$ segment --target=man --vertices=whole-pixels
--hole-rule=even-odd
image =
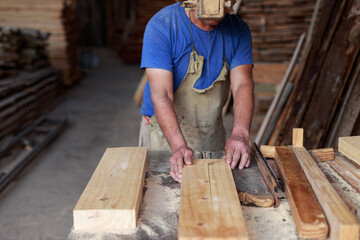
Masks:
[[[148,80],[144,93],[143,103],[141,112],[143,116],[140,132],[139,145],[148,147],[152,150],[172,150],[170,175],[180,183],[183,164],[191,164],[193,156],[193,151],[218,150],[225,150],[225,158],[233,170],[240,160],[239,169],[249,166],[250,160],[249,131],[253,113],[253,92],[252,69],[253,65],[252,56],[251,34],[246,23],[235,15],[227,14],[221,19],[196,19],[194,11],[186,10],[181,3],[175,3],[159,11],[148,23],[145,31],[143,47],[141,68],[145,68]],[[222,118],[222,109],[229,95],[230,84],[234,100],[234,123],[231,137],[226,141]]]

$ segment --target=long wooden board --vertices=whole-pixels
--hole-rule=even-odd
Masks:
[[[339,152],[340,152],[358,164],[360,164],[360,136],[352,136],[350,137],[340,137],[339,139],[338,148]]]
[[[287,147],[276,147],[276,155],[275,160],[281,175],[282,180],[284,185],[285,191],[290,208],[298,233],[301,238],[322,239],[326,239],[328,232],[328,227],[325,216],[304,173],[291,148]]]
[[[359,225],[356,219],[348,209],[343,201],[328,181],[324,175],[316,164],[313,160],[310,155],[304,147],[292,147],[293,150],[310,183],[313,190],[326,216],[330,229],[330,239],[358,240],[359,236]]]
[[[73,211],[74,231],[93,232],[127,233],[136,228],[137,217],[141,200],[146,167],[147,155],[147,148],[139,147],[124,147],[122,148],[108,148],[104,154],[94,173],[84,191],[80,197]]]
[[[182,177],[180,212],[178,230],[178,239],[185,240],[192,239],[248,239],[248,235],[236,189],[229,164],[223,159],[195,159],[192,165],[186,165],[183,170]]]

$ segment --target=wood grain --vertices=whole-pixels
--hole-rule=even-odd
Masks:
[[[178,231],[178,239],[184,240],[187,239],[248,239],[248,234],[242,212],[241,206],[239,201],[229,165],[222,159],[195,159],[192,165],[186,165],[183,170],[182,177],[180,211]]]
[[[315,154],[319,161],[323,162],[324,161],[331,161],[335,160],[335,156],[334,149],[332,148],[320,148],[322,149],[317,149],[311,150],[309,151]]]
[[[275,150],[276,152],[275,146],[263,145],[262,146],[261,144],[260,149],[264,157],[269,158],[275,158]]]
[[[342,156],[339,154],[338,153],[335,157],[335,161],[341,165],[354,175],[354,176],[360,180],[360,169],[355,165],[350,162],[346,157]]]
[[[276,147],[276,155],[275,160],[281,175],[282,180],[284,185],[285,191],[290,208],[298,233],[301,238],[322,239],[326,239],[328,232],[328,226],[326,222],[325,216],[321,208],[307,179],[305,174],[296,158],[296,157],[291,148],[287,147]]]
[[[353,188],[359,193],[360,193],[360,180],[351,173],[347,168],[340,164],[336,161],[331,161],[333,162],[328,162],[328,163],[333,170],[342,178]]]
[[[360,164],[360,136],[353,136],[349,137],[340,137],[339,140],[338,147],[338,151],[346,156],[356,163],[359,164]]]
[[[359,225],[356,219],[348,209],[343,201],[328,181],[324,175],[304,147],[292,147],[295,154],[310,183],[313,190],[325,214],[330,228],[330,239],[358,240],[359,236]]]
[[[304,132],[302,128],[294,128],[293,130],[292,145],[298,147],[302,147],[303,145],[303,138]]]
[[[79,199],[73,211],[74,227],[74,231],[89,232],[99,232],[126,233],[136,228],[137,217],[141,200],[147,159],[147,148],[125,147],[123,148],[108,148],[105,152],[101,160],[89,182]]]

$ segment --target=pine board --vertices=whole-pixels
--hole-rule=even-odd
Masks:
[[[325,216],[304,173],[291,148],[287,147],[276,147],[276,153],[275,160],[279,170],[280,170],[282,180],[284,185],[285,191],[290,208],[298,233],[301,238],[322,239],[326,239],[329,230],[327,225]]]
[[[139,207],[141,200],[145,174],[147,157],[147,148],[125,147],[123,148],[108,148],[105,152],[101,160],[89,182],[76,205],[73,211],[74,225],[74,231],[89,232],[102,232],[125,233],[136,228],[137,218]]]
[[[186,165],[183,170],[182,178],[181,193],[180,212],[178,230],[178,239],[185,240],[192,239],[248,239],[248,235],[243,216],[241,207],[232,175],[229,165],[222,159],[195,159],[192,165]]]
[[[355,162],[355,163],[360,164],[360,136],[353,136],[349,137],[340,137],[339,140],[338,147],[338,151],[346,156]]]
[[[304,147],[292,147],[293,150],[300,164],[303,169],[312,188],[326,216],[330,229],[330,239],[358,240],[359,236],[359,225],[357,221],[335,190],[328,181],[310,155]]]

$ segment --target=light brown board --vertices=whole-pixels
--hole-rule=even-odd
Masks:
[[[279,169],[284,186],[287,199],[289,203],[291,212],[299,235],[301,238],[322,239],[326,239],[328,232],[328,226],[326,222],[325,216],[304,173],[291,148],[287,147],[276,147],[276,155],[275,160]]]
[[[304,147],[292,147],[293,150],[310,183],[313,190],[325,214],[330,228],[330,239],[358,240],[359,236],[359,225],[356,219],[348,209],[343,201],[328,181]]]
[[[178,230],[178,239],[184,240],[189,239],[248,239],[248,235],[239,200],[230,168],[226,161],[221,159],[195,159],[192,165],[186,165],[183,170],[182,177],[181,193],[180,212]]]
[[[360,164],[360,136],[352,136],[350,137],[340,137],[339,139],[338,148],[339,152],[340,152],[358,164]]]
[[[331,161],[335,160],[334,148],[323,148],[321,149],[317,149],[309,151],[313,153],[314,153],[318,159],[318,160],[322,162],[325,161]]]
[[[142,195],[142,191],[144,180],[147,157],[147,148],[125,147],[123,148],[108,148],[105,152],[88,184],[79,199],[73,211],[74,225],[74,231],[98,232],[126,233],[136,228],[137,217]]]

